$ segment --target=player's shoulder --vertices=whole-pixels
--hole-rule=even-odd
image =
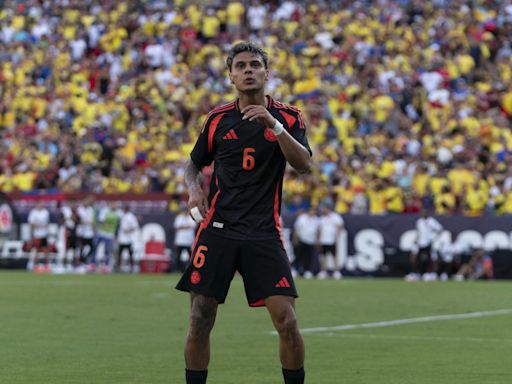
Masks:
[[[271,98],[271,107],[272,107],[279,110],[283,110],[288,112],[292,112],[296,114],[300,114],[301,110],[297,107],[287,103],[277,100]]]
[[[271,103],[270,108],[274,109],[283,116],[290,127],[291,127],[296,123],[294,122],[298,122],[300,128],[305,128],[303,117],[300,109],[294,106],[274,99],[270,99]]]
[[[211,116],[217,115],[222,113],[226,113],[233,110],[236,110],[237,106],[237,105],[236,101],[228,103],[216,107],[211,110],[208,115]]]
[[[237,101],[221,105],[214,108],[209,112],[204,120],[204,123],[201,131],[202,133],[207,126],[212,124],[217,125],[222,118],[227,114],[231,112],[236,110],[237,106],[236,102]]]

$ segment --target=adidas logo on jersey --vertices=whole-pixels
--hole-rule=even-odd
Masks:
[[[227,134],[223,136],[223,140],[237,140],[238,138],[238,137],[235,132],[234,129],[231,129]]]

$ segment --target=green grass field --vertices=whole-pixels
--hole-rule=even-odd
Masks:
[[[301,328],[305,330],[307,382],[311,384],[370,383],[463,383],[512,384],[512,282],[414,283],[384,279],[347,279],[340,281],[297,281],[301,297],[296,304]],[[48,276],[16,272],[0,272],[0,384],[147,383],[183,384],[182,347],[187,328],[189,300],[187,295],[173,289],[177,275],[126,275]],[[277,352],[277,337],[271,334],[272,328],[266,309],[248,309],[240,278],[235,278],[225,305],[221,305],[212,338],[212,355],[208,384],[282,384]],[[432,317],[420,322],[389,324],[364,328],[359,324],[424,317]],[[508,311],[483,313],[487,316],[468,318],[436,318],[436,316],[500,310]],[[306,331],[318,327],[326,328],[317,332]],[[342,329],[328,329],[340,325],[350,325]]]

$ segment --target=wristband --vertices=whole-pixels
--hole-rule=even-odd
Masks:
[[[284,128],[282,124],[281,124],[276,118],[274,127],[272,129],[273,133],[277,136],[281,134],[284,130]]]
[[[200,212],[198,206],[194,207],[190,210],[190,213],[192,217],[198,224],[202,222],[204,218],[203,217]]]

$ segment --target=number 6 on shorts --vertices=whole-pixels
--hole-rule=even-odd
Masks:
[[[198,269],[202,267],[203,266],[205,262],[206,256],[203,252],[204,252],[208,251],[208,247],[204,245],[200,245],[197,249],[197,250],[193,259],[193,263],[194,267]]]

